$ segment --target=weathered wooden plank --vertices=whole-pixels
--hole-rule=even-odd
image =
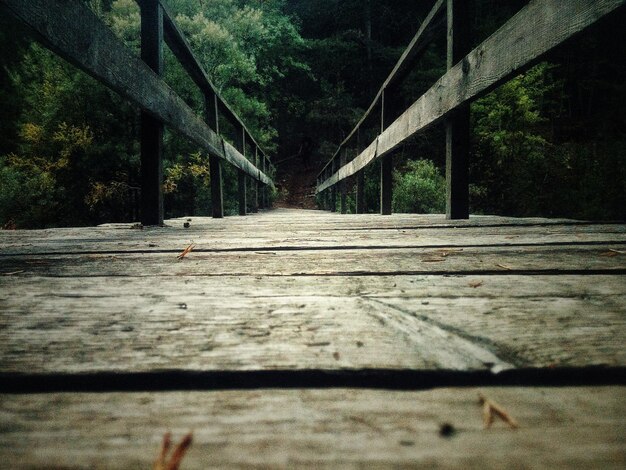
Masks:
[[[8,469],[38,468],[150,468],[158,452],[164,431],[172,431],[175,442],[192,429],[193,443],[180,468],[393,468],[495,469],[504,468],[622,469],[626,461],[626,409],[623,405],[626,392],[624,387],[532,388],[493,388],[440,389],[414,392],[339,389],[335,390],[297,390],[143,393],[0,395],[0,457]],[[500,404],[521,424],[518,430],[512,430],[499,420],[495,422],[492,429],[484,430],[478,396],[480,392]],[[444,423],[449,423],[455,432],[444,438],[439,432]]]
[[[408,224],[394,228],[389,226],[378,229],[362,224],[331,227],[304,222],[300,225],[283,224],[279,219],[272,219],[277,224],[267,225],[263,218],[255,218],[247,224],[230,219],[223,223],[207,223],[206,219],[194,217],[168,221],[169,227],[160,229],[148,228],[143,230],[131,229],[128,223],[121,228],[107,227],[32,231],[0,232],[0,256],[45,253],[72,254],[142,252],[163,252],[180,250],[193,240],[200,250],[253,251],[267,249],[286,249],[409,248],[456,248],[484,246],[569,245],[596,246],[600,254],[607,251],[606,244],[619,244],[623,246],[626,242],[626,225],[561,225],[557,224],[532,226],[513,225],[495,226],[465,226],[455,229],[448,229],[432,225],[423,226]],[[190,223],[190,228],[184,229],[184,223]]]
[[[203,122],[175,92],[170,88],[139,58],[134,56],[88,7],[81,2],[70,0],[56,0],[52,8],[49,0],[0,0],[0,6],[24,23],[42,43],[59,55],[134,103],[157,119],[190,139],[206,151],[223,158],[255,179],[260,179],[264,184],[273,185],[271,179],[257,169],[238,152],[226,152],[221,138]]]
[[[469,54],[442,77],[369,146],[375,146],[377,152],[366,151],[336,172],[319,187],[320,191],[361,170],[396,147],[406,139],[440,120],[453,110],[491,90],[555,47],[625,4],[626,0],[573,0],[566,2],[558,0],[533,0],[502,27]]]
[[[206,217],[192,217],[196,226],[201,226],[207,230],[239,227],[249,225],[269,227],[279,224],[287,231],[313,229],[320,231],[339,231],[347,229],[376,231],[394,229],[465,229],[473,227],[527,227],[531,230],[535,227],[545,227],[547,231],[559,226],[570,227],[588,227],[591,231],[598,227],[612,226],[616,230],[624,230],[626,226],[625,222],[587,222],[568,219],[522,218],[472,215],[469,220],[448,221],[443,214],[406,214],[396,213],[389,217],[382,217],[377,214],[348,215],[343,217],[325,212],[312,210],[274,209],[261,215],[246,219],[232,218],[222,221],[216,221]],[[31,234],[52,234],[50,230],[41,229],[28,231],[0,231],[0,236],[10,238],[13,234],[21,236]],[[97,226],[98,228],[127,229],[134,225],[130,223],[110,223]],[[189,216],[167,220],[168,226],[174,229]],[[76,229],[61,228],[59,233],[76,231]],[[83,232],[90,228],[81,228]]]
[[[626,283],[623,276],[455,276],[291,277],[234,276],[198,277],[181,275],[164,277],[71,277],[0,277],[0,371],[17,373],[140,372],[177,369],[198,371],[245,370],[361,369],[365,368],[478,371],[516,367],[550,367],[625,366]]]
[[[178,250],[169,252],[121,252],[16,256],[0,257],[0,272],[9,276],[13,273],[25,276],[39,275],[62,276],[176,276],[267,275],[271,276],[314,275],[338,276],[347,275],[454,273],[562,273],[623,273],[626,268],[624,245],[587,246],[583,245],[492,246],[425,248],[319,249],[275,250],[271,247],[248,251],[211,251],[211,245],[205,246],[195,243],[194,251],[181,262],[175,256],[194,240],[189,238]]]
[[[33,298],[34,304],[23,298],[14,308],[10,298],[3,302],[1,372],[28,373],[147,372],[158,370],[213,371],[234,370],[287,370],[365,368],[404,369],[447,369],[488,371],[493,367],[508,368],[509,364],[482,347],[462,338],[444,338],[439,328],[424,325],[421,337],[413,339],[392,329],[383,328],[375,312],[379,307],[357,298],[346,298],[342,303],[331,297],[244,297],[228,299],[218,296],[199,293],[153,294],[147,297],[132,296],[118,288],[116,292],[91,291],[86,295],[49,298],[50,303]]]

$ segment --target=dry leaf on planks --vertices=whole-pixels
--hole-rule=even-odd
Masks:
[[[177,259],[181,260],[185,258],[195,247],[195,245],[196,244],[192,243],[184,249],[178,256],[177,254]]]
[[[615,257],[621,254],[622,254],[626,253],[626,252],[618,250],[613,249],[609,249],[609,250],[600,254],[600,256],[605,257]]]
[[[171,435],[168,431],[164,436],[159,456],[155,462],[153,468],[155,470],[178,470],[184,456],[192,442],[192,434],[191,432],[184,436],[180,443],[176,446],[168,461],[168,456],[171,445]]]
[[[496,416],[500,418],[512,428],[516,429],[520,426],[515,419],[511,416],[508,413],[503,407],[491,400],[481,393],[479,393],[479,402],[483,408],[483,416],[484,428],[486,429],[490,428],[494,421]]]

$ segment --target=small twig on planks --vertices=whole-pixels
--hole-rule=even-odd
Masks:
[[[615,257],[621,254],[622,254],[626,253],[626,252],[613,249],[610,249],[606,252],[604,252],[600,254],[600,256],[607,257]]]
[[[17,270],[19,271],[7,272],[0,273],[0,275],[5,276],[10,276],[20,274],[26,272],[23,270]]]
[[[155,462],[153,469],[156,470],[178,470],[181,462],[185,454],[192,442],[192,432],[188,433],[175,448],[168,462],[167,458],[171,445],[171,435],[168,431],[164,436],[159,456]]]
[[[483,408],[483,416],[484,428],[486,429],[490,428],[493,423],[496,415],[500,418],[512,428],[516,429],[520,426],[515,419],[511,416],[499,405],[486,397],[481,393],[479,393],[479,402]]]
[[[435,251],[439,256],[446,257],[452,254],[457,254],[463,252],[463,249],[439,249]]]
[[[181,260],[185,258],[195,247],[195,245],[196,244],[192,243],[184,249],[178,256],[177,254],[177,259]]]

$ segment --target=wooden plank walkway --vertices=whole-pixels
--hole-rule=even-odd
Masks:
[[[241,218],[211,219],[171,219],[164,228],[132,228],[128,223],[87,228],[0,232],[0,461],[9,468],[150,468],[165,430],[172,430],[177,437],[193,429],[194,442],[183,468],[236,467],[295,468],[433,467],[442,468],[623,468],[626,463],[626,348],[626,224],[476,216],[467,221],[449,221],[434,215],[352,216],[300,210],[274,210]],[[478,391],[503,405],[521,423],[513,431],[501,422],[484,431]],[[438,430],[447,422],[457,431],[445,438]],[[183,260],[176,257],[191,242],[196,246]]]

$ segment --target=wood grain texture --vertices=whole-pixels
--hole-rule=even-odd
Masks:
[[[209,153],[224,159],[250,176],[268,185],[273,185],[272,180],[256,168],[238,152],[226,151],[223,139],[207,126],[175,92],[170,88],[139,58],[134,55],[102,22],[86,5],[74,0],[55,0],[53,9],[49,0],[1,0],[0,5],[30,28],[39,40],[53,51],[135,104],[145,111],[188,138]]]
[[[9,278],[17,270],[21,276],[41,275],[59,277],[109,277],[116,276],[139,277],[170,276],[256,276],[314,276],[428,274],[492,274],[589,273],[623,274],[626,269],[626,255],[617,253],[624,250],[624,245],[608,243],[602,246],[562,246],[498,247],[362,249],[357,248],[273,251],[269,248],[252,251],[203,252],[200,244],[181,261],[176,256],[194,240],[189,240],[173,253],[102,253],[38,255],[0,258],[0,272]]]
[[[193,218],[189,229],[182,228],[187,218],[170,220],[165,228],[130,229],[130,224],[111,224],[103,227],[0,232],[0,373],[9,384],[32,380],[36,389],[4,388],[18,393],[0,396],[0,462],[10,468],[147,468],[155,457],[162,434],[169,429],[178,437],[194,429],[194,444],[182,468],[505,468],[621,468],[624,464],[624,387],[589,386],[596,383],[622,384],[626,358],[625,224],[474,216],[466,221],[446,221],[443,215],[344,216],[312,211],[274,210],[239,218]],[[432,382],[433,390],[404,392],[370,389],[310,388],[292,377],[332,377],[330,387],[347,386],[336,378],[360,374],[368,388],[380,376],[378,387],[390,388],[390,376],[412,373],[412,389],[422,388],[429,373],[456,383],[462,377],[471,377],[462,387],[446,389],[450,382]],[[477,390],[463,388],[505,377],[517,386],[481,390],[505,408],[522,426],[515,432],[498,422],[492,430],[483,430]],[[239,374],[230,391],[218,391],[219,384],[193,386],[209,391],[165,393],[164,389],[183,389],[184,377],[225,378],[225,373]],[[86,379],[99,394],[52,393],[51,379],[76,384]],[[105,380],[132,382],[137,379],[143,392],[109,394],[106,390],[136,390],[130,386],[105,387]],[[296,388],[263,390],[255,381],[259,374],[273,374],[273,386]],[[450,439],[439,436],[441,424],[450,422],[457,431]],[[579,384],[578,388],[537,388],[539,383]],[[175,258],[192,240],[198,246],[181,261]],[[236,390],[244,383],[258,387],[253,391]],[[544,377],[538,384],[528,372]]]
[[[292,390],[209,392],[12,395],[0,396],[0,458],[7,469],[55,468],[71,469],[86,468],[151,468],[164,432],[171,431],[175,440],[192,429],[193,443],[180,468],[349,468],[432,468],[455,469],[545,468],[562,469],[622,469],[626,463],[626,409],[623,405],[626,394],[625,387],[448,389],[416,392],[399,392],[364,390]],[[492,429],[484,430],[478,398],[479,391],[502,405],[520,424],[519,430],[512,430],[498,420]],[[448,438],[440,436],[440,426],[445,423],[451,424],[456,431]]]
[[[559,0],[533,0],[497,31],[452,68],[412,105],[369,146],[377,148],[375,153],[366,150],[351,162],[341,168],[318,187],[318,192],[356,173],[394,149],[406,139],[439,121],[456,108],[483,95],[520,71],[529,64],[569,38],[585,29],[624,4],[626,0],[570,0],[566,2]]]
[[[246,218],[228,218],[221,220],[198,217],[187,217],[165,221],[168,227],[156,228],[134,229],[132,224],[109,224],[101,227],[57,229],[26,231],[0,231],[0,264],[9,256],[49,253],[72,254],[143,252],[164,252],[181,250],[193,240],[199,251],[252,251],[268,249],[307,249],[332,248],[337,249],[360,248],[459,248],[491,245],[504,246],[537,245],[578,245],[597,246],[599,251],[606,250],[603,244],[613,243],[617,246],[626,242],[626,226],[622,224],[588,224],[562,220],[536,219],[516,219],[497,217],[473,217],[468,221],[446,221],[444,215],[430,216],[401,214],[385,217],[374,215],[347,216],[311,211],[276,210],[259,214],[251,214]],[[190,229],[182,228],[190,218]]]
[[[623,276],[474,276],[286,277],[170,277],[52,278],[12,276],[1,279],[0,311],[0,372],[138,372],[179,369],[188,370],[363,369],[486,370],[516,367],[555,367],[624,366],[626,285]]]

